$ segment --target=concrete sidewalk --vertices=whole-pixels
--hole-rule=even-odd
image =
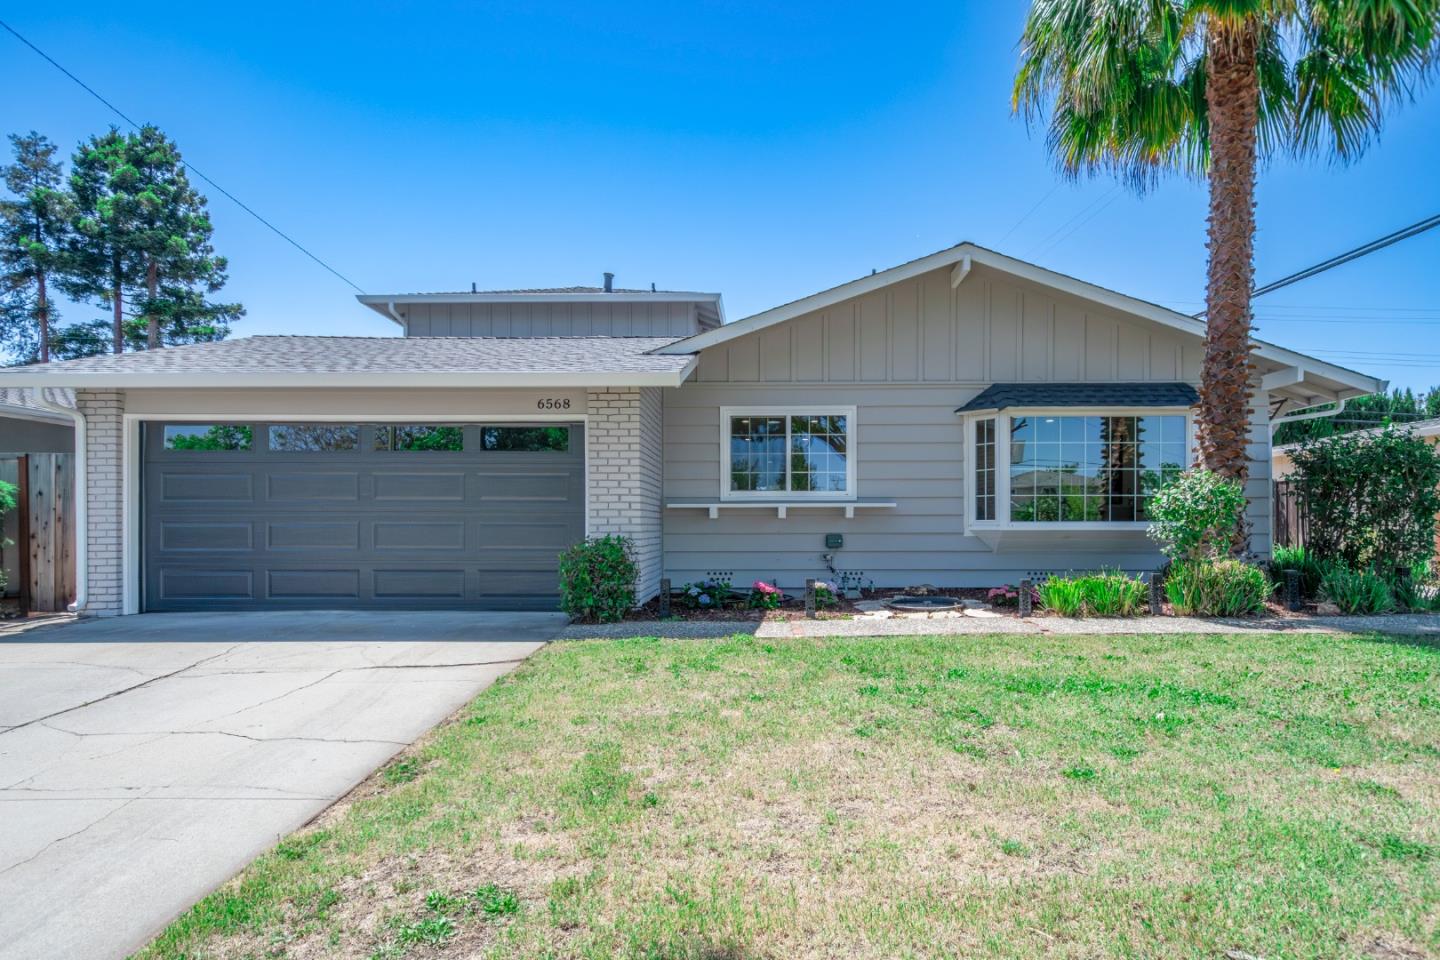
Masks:
[[[35,629],[0,640],[0,959],[13,960],[125,957],[172,919],[285,835],[310,820],[376,768],[543,645],[565,622],[559,614],[307,613],[154,614]]]
[[[935,636],[1001,634],[1058,635],[1153,634],[1234,634],[1282,632],[1375,633],[1440,639],[1440,614],[1398,614],[1377,616],[1212,619],[1187,617],[1073,618],[1038,616],[1023,619],[1011,616],[986,617],[857,619],[744,621],[636,621],[613,624],[574,624],[561,631],[561,639],[645,637],[712,638],[745,633],[759,638],[814,637]]]

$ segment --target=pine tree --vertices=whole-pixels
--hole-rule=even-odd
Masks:
[[[144,260],[140,237],[146,184],[133,152],[136,137],[112,127],[108,132],[80,145],[72,160],[71,187],[75,205],[71,236],[65,256],[66,272],[61,285],[74,298],[100,301],[111,309],[111,347],[114,353],[123,353],[126,344],[124,307],[126,290],[142,275]]]
[[[49,291],[49,281],[60,269],[73,204],[65,188],[62,165],[54,159],[57,147],[33,130],[27,135],[10,135],[15,162],[0,169],[0,175],[11,197],[0,201],[0,289],[5,294],[0,304],[0,340],[11,354],[26,362],[37,358],[41,363],[49,361],[52,323],[59,317]]]
[[[216,254],[212,245],[213,227],[206,209],[206,199],[191,186],[177,146],[155,126],[147,125],[132,137],[129,153],[139,174],[141,207],[136,239],[143,261],[144,292],[138,304],[145,323],[147,349],[157,349],[164,343],[179,343],[222,338],[228,330],[228,322],[244,312],[238,304],[210,304],[204,295],[217,292],[226,282],[227,259]]]

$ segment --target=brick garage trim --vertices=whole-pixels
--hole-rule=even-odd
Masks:
[[[112,617],[124,611],[124,518],[126,509],[124,497],[124,396],[122,391],[80,390],[76,392],[76,407],[86,420],[85,441],[86,465],[85,491],[87,515],[84,533],[87,539],[86,564],[86,602],[82,613]]]
[[[593,389],[588,392],[587,476],[588,536],[621,535],[631,539],[638,568],[637,599],[642,604],[658,594],[662,568],[661,541],[662,475],[663,431],[660,388],[640,387],[624,389]]]

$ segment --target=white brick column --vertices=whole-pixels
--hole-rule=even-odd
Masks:
[[[588,391],[587,486],[590,536],[617,534],[631,538],[638,567],[637,600],[642,604],[658,593],[661,574],[662,417],[660,388],[618,388]]]
[[[86,419],[86,454],[87,514],[86,529],[76,533],[87,537],[87,601],[82,612],[103,617],[122,613],[123,595],[123,465],[122,460],[124,395],[121,391],[76,390],[76,406]]]

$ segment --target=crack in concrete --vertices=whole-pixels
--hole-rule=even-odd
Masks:
[[[47,843],[33,855],[10,866],[0,870],[0,877],[37,859],[57,845],[81,835],[98,825],[134,802],[136,798],[123,801],[116,807],[80,829],[51,841]]]
[[[447,668],[518,664],[528,658],[522,657],[512,659],[439,663],[403,664],[374,664],[337,668],[318,682],[340,673],[392,670],[422,670]],[[306,669],[268,669],[259,668],[250,670],[206,671],[178,679],[198,679],[211,677],[259,675],[314,672]]]
[[[292,741],[301,742],[347,744],[375,744],[407,747],[409,742],[367,738],[335,738],[300,736],[286,736],[264,737],[224,730],[163,730],[83,732],[71,730],[46,723],[42,726],[80,738],[105,737],[148,736],[153,739],[142,741],[138,746],[168,736],[225,736],[263,743]],[[102,754],[90,759],[97,759],[111,754]]]
[[[81,661],[65,660],[26,660],[9,663],[5,666],[9,668],[21,668],[34,665],[69,665],[87,667],[94,669],[127,671],[142,676],[149,676],[146,672],[136,668],[115,664],[98,664]]]
[[[0,732],[1,736],[29,726],[115,698],[177,675],[211,661],[224,657],[244,644],[237,643],[220,652],[204,658],[165,674],[154,676],[142,682],[117,690],[96,698],[22,723]]]

